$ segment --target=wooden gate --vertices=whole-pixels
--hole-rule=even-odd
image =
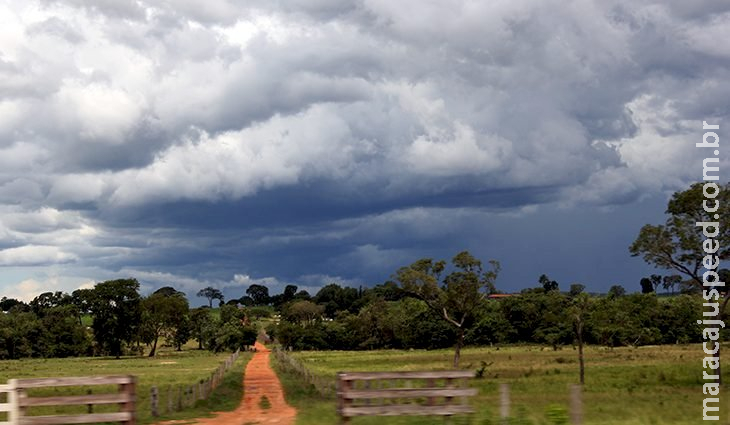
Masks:
[[[8,394],[8,402],[0,405],[0,411],[8,412],[8,422],[3,422],[12,425],[41,425],[74,424],[117,422],[128,425],[135,425],[136,378],[132,376],[101,376],[94,377],[41,378],[35,379],[15,379],[9,380],[7,385],[0,386],[0,391]],[[25,416],[26,408],[41,406],[88,405],[102,405],[105,404],[119,404],[119,412],[66,415]],[[109,394],[95,394],[63,396],[29,397],[26,390],[41,388],[79,386],[93,386],[95,385],[118,385],[118,392]]]
[[[343,422],[348,422],[351,417],[360,416],[438,415],[449,416],[460,414],[473,413],[473,408],[467,403],[467,398],[477,394],[477,389],[465,387],[467,380],[474,377],[474,371],[436,371],[432,372],[369,372],[337,373],[338,391],[338,412]]]

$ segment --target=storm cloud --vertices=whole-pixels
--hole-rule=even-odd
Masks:
[[[387,280],[396,268],[422,257],[448,258],[463,249],[504,263],[498,287],[508,291],[536,284],[537,276],[546,272],[566,286],[577,280],[598,291],[620,282],[632,290],[648,269],[626,251],[642,223],[660,221],[667,195],[700,178],[701,153],[694,146],[703,119],[723,123],[729,114],[730,6],[715,2],[581,1],[332,1],[256,2],[132,1],[42,0],[0,3],[0,286],[7,296],[33,298],[36,288],[67,290],[114,277],[137,277],[147,290],[170,284],[192,294],[204,286],[215,286],[239,297],[250,283],[266,283],[275,293],[290,283],[313,290],[331,281],[364,286]]]

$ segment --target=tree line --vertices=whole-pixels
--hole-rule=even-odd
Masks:
[[[199,348],[215,351],[232,350],[247,345],[253,345],[258,333],[257,328],[245,320],[245,312],[231,306],[225,306],[213,315],[209,307],[191,308],[185,294],[170,287],[163,287],[146,297],[139,295],[139,282],[135,279],[121,279],[97,283],[93,289],[79,289],[70,294],[59,292],[42,293],[29,303],[3,297],[0,306],[5,314],[0,314],[0,359],[16,359],[26,357],[108,356],[141,355],[147,350],[149,356],[155,356],[161,340],[178,350],[191,339],[198,341]]]

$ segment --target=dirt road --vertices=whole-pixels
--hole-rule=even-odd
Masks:
[[[222,412],[211,418],[203,418],[190,423],[213,425],[293,425],[295,421],[296,410],[286,403],[280,381],[271,367],[269,362],[270,350],[256,341],[256,352],[248,363],[245,371],[243,384],[244,388],[244,397],[238,408],[231,412]]]

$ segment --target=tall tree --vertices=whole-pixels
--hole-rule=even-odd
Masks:
[[[348,311],[355,313],[353,306],[359,297],[358,290],[350,287],[342,287],[334,282],[321,288],[313,299],[316,303],[324,306],[325,315],[330,318],[334,318],[339,311]]]
[[[626,290],[620,285],[614,285],[609,288],[607,295],[609,298],[613,299],[624,296],[626,294]]]
[[[46,310],[60,306],[72,304],[72,297],[67,294],[60,291],[55,292],[46,292],[39,295],[32,300],[29,304],[33,312],[40,317],[44,315]]]
[[[138,332],[141,315],[139,288],[139,282],[135,279],[120,279],[99,283],[95,286],[90,308],[93,319],[93,331],[96,340],[103,350],[118,358],[122,353],[123,344],[132,341]]]
[[[578,345],[579,369],[579,377],[581,386],[585,384],[584,340],[584,333],[591,310],[592,299],[586,294],[580,294],[573,298],[571,306],[569,310],[569,314],[572,320],[574,334]]]
[[[701,287],[703,283],[702,274],[703,258],[707,255],[703,247],[703,228],[695,224],[699,222],[719,222],[719,234],[715,239],[719,244],[719,249],[715,254],[721,261],[730,257],[730,185],[727,184],[721,187],[716,199],[719,207],[716,212],[707,212],[703,207],[704,196],[702,183],[696,183],[684,191],[675,193],[670,200],[665,212],[668,216],[664,225],[646,225],[642,227],[636,239],[629,248],[632,256],[640,256],[648,263],[658,268],[679,272],[695,282],[694,284]],[[714,207],[714,202],[707,202],[710,207]],[[717,214],[718,218],[713,218]]]
[[[653,293],[654,291],[654,287],[651,280],[645,277],[640,280],[641,292],[644,294]]]
[[[84,288],[86,289],[78,289],[73,291],[71,295],[71,302],[77,309],[79,313],[78,320],[80,325],[82,322],[82,316],[89,313],[93,299],[94,293],[93,289]]]
[[[210,309],[205,307],[201,307],[190,310],[191,331],[193,339],[198,340],[200,350],[204,349],[204,343],[210,339],[208,334],[212,332],[210,328],[213,322],[210,312]]]
[[[209,303],[209,307],[212,308],[212,303],[214,299],[217,299],[224,303],[224,297],[221,291],[215,288],[211,287],[207,287],[200,290],[196,295],[199,297],[204,297],[208,299]]]
[[[671,290],[671,294],[674,295],[676,287],[682,283],[682,276],[674,274],[676,275],[664,276],[662,280],[662,285],[663,289],[667,290]]]
[[[542,286],[545,292],[556,291],[559,289],[559,285],[557,281],[551,280],[547,275],[543,274],[539,277],[539,282]]]
[[[269,291],[267,286],[257,284],[253,284],[246,290],[246,294],[252,299],[254,305],[268,305],[270,301]]]
[[[458,368],[466,328],[472,324],[475,314],[487,296],[495,291],[494,283],[500,270],[499,262],[493,260],[489,262],[492,268],[484,271],[481,261],[472,256],[468,251],[462,251],[451,260],[455,270],[441,280],[441,276],[447,266],[445,261],[434,261],[430,259],[421,259],[407,267],[398,270],[396,278],[406,293],[411,296],[422,300],[433,310],[456,329],[457,337],[453,365]]]
[[[159,338],[164,337],[170,342],[174,342],[175,336],[179,334],[182,340],[182,333],[177,331],[186,326],[188,318],[189,305],[184,293],[173,290],[171,291],[162,288],[143,300],[142,305],[144,312],[144,316],[143,325],[147,331],[148,340],[152,345],[149,355],[151,357],[155,356]]]
[[[636,239],[629,248],[632,256],[641,256],[648,263],[658,268],[676,271],[689,278],[688,282],[701,290],[704,285],[702,269],[730,257],[730,182],[723,185],[716,185],[717,191],[712,190],[713,183],[706,183],[709,190],[705,193],[704,183],[695,183],[687,190],[674,193],[668,204],[665,212],[668,216],[664,225],[646,225],[642,227]],[[730,298],[726,287],[717,287],[718,292],[724,298],[713,319],[720,319]],[[705,231],[717,231],[717,235],[710,239],[705,236]],[[697,223],[718,223],[710,227],[698,226]],[[719,347],[714,355],[719,363],[720,353]],[[715,253],[705,252],[715,248]],[[717,376],[722,376],[719,366]],[[705,261],[708,256],[710,261]]]
[[[579,295],[584,292],[585,288],[585,285],[579,283],[575,283],[570,285],[569,294],[572,298]]]

